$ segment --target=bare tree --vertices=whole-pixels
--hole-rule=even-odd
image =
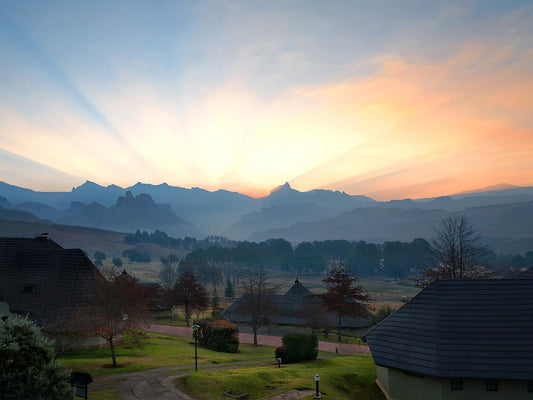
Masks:
[[[241,281],[241,287],[243,294],[238,303],[235,311],[241,315],[245,315],[249,318],[248,322],[253,330],[254,340],[254,346],[257,346],[257,334],[260,327],[270,323],[270,318],[275,311],[275,306],[272,300],[272,296],[277,289],[269,284],[267,273],[263,269],[255,270],[247,269],[244,276]]]
[[[161,257],[160,260],[163,265],[159,273],[159,277],[163,284],[167,289],[171,288],[175,285],[177,276],[177,268],[179,261],[178,255],[171,254],[167,257]]]
[[[416,281],[418,287],[423,288],[436,280],[481,279],[487,279],[493,277],[495,274],[487,269],[486,263],[489,253],[486,247],[481,244],[479,236],[471,223],[466,216],[460,216],[454,215],[443,219],[440,225],[436,230],[436,236],[431,242],[431,267],[425,268],[420,276]]]
[[[329,311],[336,314],[338,322],[338,340],[341,341],[341,336],[342,318],[346,316],[354,318],[364,316],[370,308],[368,304],[369,297],[363,291],[362,286],[354,286],[358,282],[358,278],[352,276],[349,270],[345,270],[343,263],[332,266],[329,272],[329,276],[321,280],[327,285],[327,292],[317,295],[323,302],[324,307]]]
[[[81,310],[73,320],[77,329],[81,332],[91,336],[99,336],[106,340],[111,350],[112,364],[116,368],[115,340],[128,331],[133,338],[137,338],[137,330],[141,328],[149,318],[149,304],[154,295],[151,289],[138,284],[137,279],[125,273],[119,274],[112,272],[108,278],[98,277],[91,291],[89,304]]]

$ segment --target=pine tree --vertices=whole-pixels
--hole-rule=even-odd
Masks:
[[[228,278],[227,283],[224,293],[225,297],[229,300],[228,301],[235,296],[235,291],[232,283],[230,279],[229,280]]]

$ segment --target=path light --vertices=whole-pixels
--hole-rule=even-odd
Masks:
[[[315,399],[321,398],[319,390],[319,384],[320,378],[318,374],[316,376],[315,374],[316,390]]]
[[[280,368],[282,360],[281,358],[277,358],[278,368]]]
[[[195,340],[195,371],[199,370],[198,369],[197,360],[197,340],[198,330],[200,327],[199,325],[195,324],[192,326],[193,332],[193,336]]]

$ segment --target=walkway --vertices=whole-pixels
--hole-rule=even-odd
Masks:
[[[329,352],[345,355],[370,354],[370,350],[367,346],[319,341],[319,350]],[[171,326],[165,325],[149,324],[145,330],[152,332],[188,337],[192,337],[192,328]],[[257,335],[258,345],[280,346],[282,343],[281,336]],[[253,344],[253,334],[245,333],[239,333],[239,339],[241,343]]]

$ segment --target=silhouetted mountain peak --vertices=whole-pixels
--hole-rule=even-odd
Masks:
[[[95,190],[101,190],[106,188],[88,180],[85,183],[77,187],[72,188],[72,192],[90,191]]]
[[[293,192],[297,192],[296,190],[292,189],[289,183],[287,181],[286,183],[275,188],[270,191],[270,195],[277,194],[281,194]]]

